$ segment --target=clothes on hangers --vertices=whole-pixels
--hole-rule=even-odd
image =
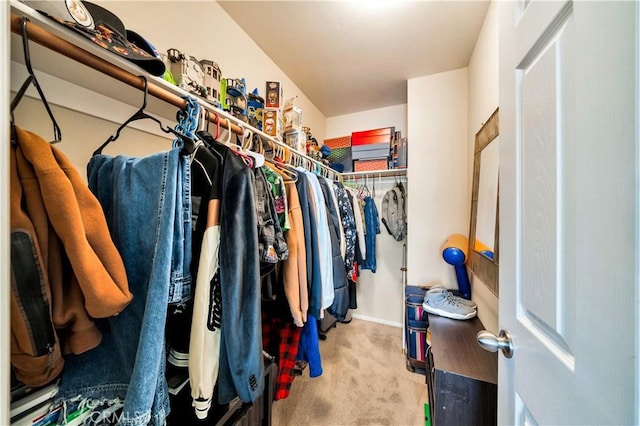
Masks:
[[[302,213],[305,242],[305,246],[308,292],[309,296],[308,301],[309,305],[308,310],[308,315],[315,319],[321,319],[322,303],[322,290],[323,286],[320,271],[319,245],[318,241],[319,235],[317,228],[318,227],[315,212],[314,202],[311,196],[311,187],[308,182],[308,178],[305,173],[301,171],[296,182],[296,188],[298,192]]]
[[[72,164],[60,150],[35,134],[16,127],[16,145],[10,145],[10,160],[11,288],[11,362],[19,380],[29,386],[36,387],[49,383],[61,373],[64,363],[62,354],[81,354],[99,345],[103,336],[93,320],[117,315],[131,302],[132,298],[123,261],[110,236],[104,214],[97,200]]]
[[[244,162],[229,149],[222,146],[213,146],[223,151],[222,203],[221,210],[220,279],[222,290],[222,337],[220,355],[220,367],[218,381],[218,403],[227,404],[237,395],[244,402],[253,402],[261,395],[264,388],[261,331],[259,269],[257,223],[252,183],[253,175]]]
[[[168,304],[171,296],[176,300],[190,284],[189,266],[191,253],[190,240],[190,215],[191,210],[188,181],[190,172],[188,157],[181,156],[179,147],[144,157],[98,155],[91,158],[88,167],[89,186],[102,205],[115,244],[123,258],[132,293],[136,295],[131,304],[117,316],[109,318],[102,326],[104,330],[103,342],[92,351],[67,360],[60,387],[58,398],[68,403],[75,400],[124,402],[121,420],[132,424],[163,423],[169,410],[167,384],[164,378],[165,360],[164,331]],[[130,203],[135,199],[135,209]]]
[[[366,228],[365,243],[366,241],[366,255],[361,268],[371,270],[371,272],[375,273],[377,268],[376,255],[376,235],[380,233],[380,226],[377,208],[373,199],[370,195],[364,198],[365,207],[364,208],[365,215],[364,216]]]
[[[327,212],[323,193],[319,183],[317,175],[305,170],[301,170],[307,176],[309,185],[312,202],[317,221],[318,244],[317,248],[319,255],[320,269],[320,282],[322,290],[322,310],[327,309],[332,305],[335,295],[334,293],[332,255]]]
[[[332,188],[325,178],[322,177],[318,179],[325,201],[325,205],[329,223],[329,234],[331,242],[332,267],[333,281],[333,302],[326,310],[339,321],[344,321],[348,310],[349,303],[347,278],[344,260],[340,252],[340,245],[339,238],[341,225],[340,224],[339,214]]]
[[[253,183],[254,187],[255,202],[257,217],[259,247],[259,257],[261,264],[261,276],[268,274],[279,261],[284,260],[288,257],[288,250],[277,215],[275,204],[270,188],[265,175],[263,167],[257,167],[253,169],[254,177]]]
[[[222,300],[219,265],[220,223],[220,207],[222,195],[222,161],[213,151],[205,146],[199,146],[192,159],[192,167],[191,186],[194,229],[193,236],[193,259],[199,262],[192,262],[192,275],[196,277],[188,349],[188,366],[192,403],[197,419],[205,419],[208,415],[212,400],[214,388],[218,378],[221,332]],[[175,332],[184,334],[186,330],[175,327]]]
[[[345,261],[345,267],[348,277],[353,280],[354,271],[355,253],[356,242],[357,238],[356,219],[354,214],[351,195],[341,182],[334,182],[334,186],[338,202],[338,206],[340,210],[340,216],[344,232],[345,249],[345,253],[344,257]]]
[[[270,187],[274,201],[275,208],[280,226],[283,232],[287,231],[290,227],[287,200],[283,177],[268,166],[263,168],[264,174]]]

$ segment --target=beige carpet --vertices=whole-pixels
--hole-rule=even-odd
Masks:
[[[302,376],[296,377],[289,397],[273,403],[272,426],[301,425],[424,425],[424,404],[428,402],[424,375],[410,372],[406,369],[404,356],[402,352],[402,329],[354,318],[350,324],[339,324],[327,332],[327,339],[320,342],[323,376],[311,379],[306,368]]]

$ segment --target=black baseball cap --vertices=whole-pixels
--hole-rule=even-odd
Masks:
[[[76,0],[20,0],[25,4],[84,36],[101,47],[136,64],[153,75],[162,76],[165,71],[165,65],[157,51],[149,42],[138,33],[126,29],[123,23],[115,14],[104,8],[88,1]]]

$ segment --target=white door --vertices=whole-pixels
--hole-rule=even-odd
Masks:
[[[511,335],[514,351],[512,359],[499,355],[499,424],[631,425],[639,423],[639,353],[638,216],[639,203],[638,162],[639,87],[638,82],[639,4],[635,1],[611,2],[600,1],[548,2],[511,1],[500,3],[500,274],[499,325]]]

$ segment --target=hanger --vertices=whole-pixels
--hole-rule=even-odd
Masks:
[[[254,158],[250,156],[243,152],[240,146],[231,142],[232,138],[232,133],[233,133],[231,120],[227,118],[227,138],[224,142],[225,145],[232,150],[232,152],[242,158],[245,163],[248,167],[253,168],[254,166]]]
[[[240,127],[243,128],[242,140],[240,148],[240,152],[254,159],[254,167],[262,167],[265,162],[265,158],[262,154],[255,152],[250,149],[253,142],[253,131],[247,128]]]
[[[201,119],[200,124],[202,127],[198,130],[207,131],[208,133],[209,129],[210,119],[209,120],[210,113],[208,109],[202,107],[201,112],[202,116]]]
[[[162,131],[166,133],[170,133],[183,140],[188,147],[184,147],[191,153],[195,147],[195,142],[187,136],[169,127],[165,127],[158,119],[148,114],[144,111],[147,105],[148,83],[146,76],[140,76],[144,84],[144,94],[143,103],[140,109],[135,112],[134,114],[118,127],[115,134],[109,137],[93,154],[93,156],[100,155],[105,147],[110,143],[118,139],[122,130],[129,124],[134,121],[145,119],[149,119],[157,123]]]
[[[210,118],[210,113],[208,109],[202,107],[203,120],[201,124],[202,128],[196,132],[196,135],[200,141],[205,144],[216,158],[222,163],[223,158],[221,153],[214,149],[212,149],[212,145],[216,142],[220,132],[220,122],[219,117],[217,113],[213,113],[216,118],[216,136],[214,137],[210,134],[209,130]]]
[[[52,112],[33,70],[31,62],[29,47],[29,42],[27,30],[27,22],[29,21],[27,17],[22,17],[21,22],[21,31],[23,46],[23,50],[25,65],[28,71],[29,75],[20,88],[11,102],[10,110],[11,118],[11,139],[14,143],[16,139],[15,128],[15,122],[13,113],[23,97],[29,85],[33,84],[36,89],[47,112],[53,125],[54,138],[50,143],[56,143],[62,140],[61,130]]]

